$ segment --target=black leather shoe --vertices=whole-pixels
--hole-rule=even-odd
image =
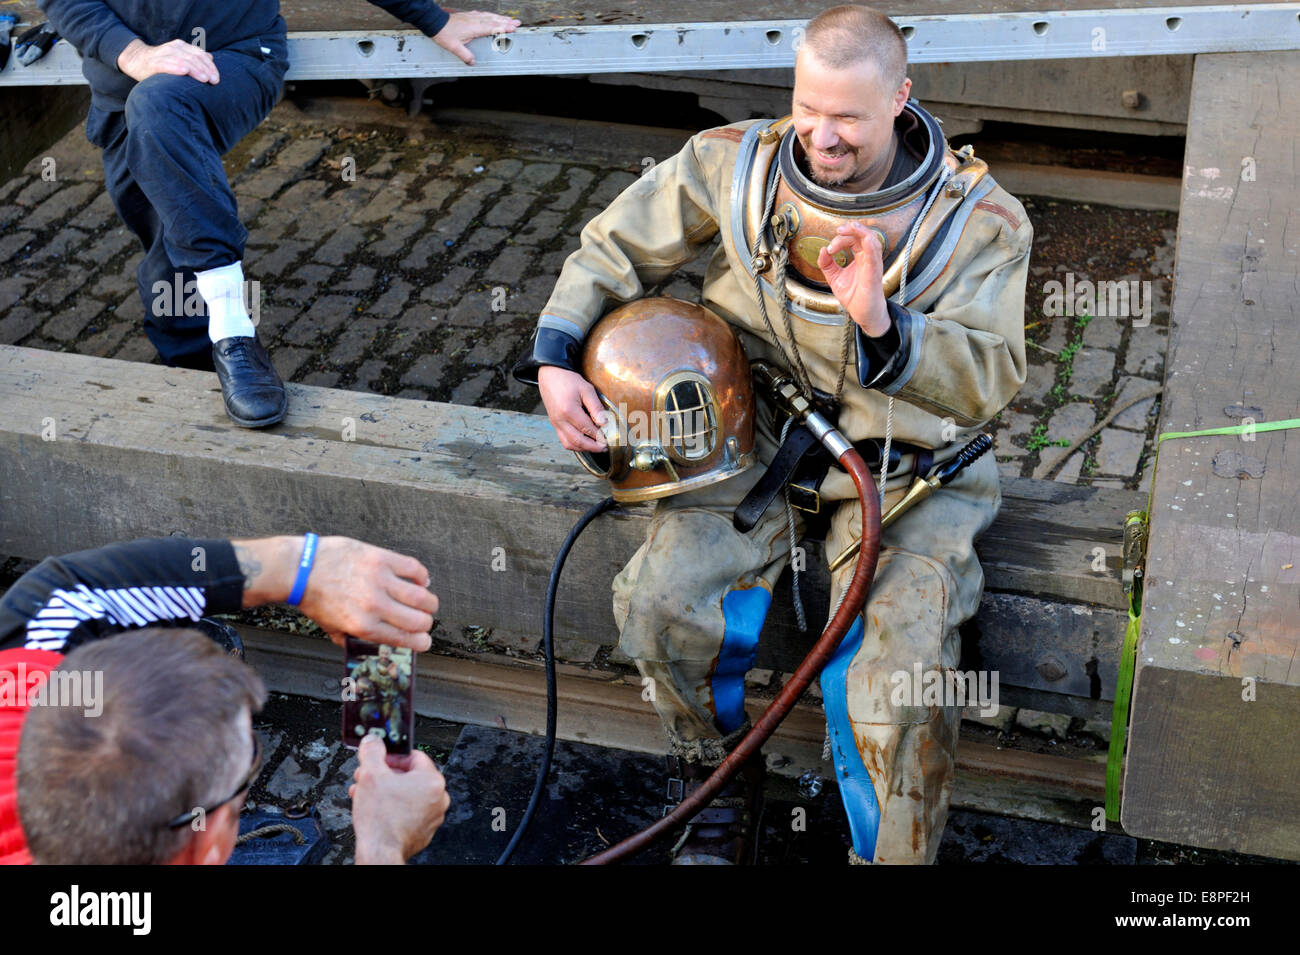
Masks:
[[[221,339],[212,345],[213,362],[221,385],[225,407],[230,418],[240,426],[252,428],[269,426],[282,420],[286,414],[287,400],[284,386],[266,350],[257,338],[240,336]]]

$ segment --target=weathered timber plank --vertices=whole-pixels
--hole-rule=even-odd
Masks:
[[[1057,756],[1030,754],[962,740],[957,750],[957,774],[952,806],[1082,826],[1090,823],[1091,809],[1103,799],[1104,769],[1100,764]],[[465,658],[422,654],[417,665],[415,707],[420,715],[535,734],[545,732],[545,676],[537,665],[507,663],[498,658]],[[662,726],[652,707],[641,699],[641,687],[601,672],[562,666],[558,668],[557,736],[562,739],[660,755],[667,750]],[[338,700],[342,652],[324,640],[239,627],[249,659],[272,690],[333,702]],[[799,703],[764,748],[777,772],[790,777],[810,771],[829,776],[831,767],[821,757],[826,722],[819,706]],[[765,704],[752,699],[746,704],[752,718],[757,718]]]
[[[1155,478],[1146,584],[1122,814],[1125,829],[1138,835],[1285,858],[1300,858],[1300,816],[1294,795],[1300,787],[1300,746],[1293,725],[1300,702],[1300,580],[1300,434],[1278,432],[1165,441]],[[1295,148],[1300,127],[1292,93],[1300,82],[1300,53],[1200,56],[1195,66],[1161,433],[1240,425],[1243,414],[1261,421],[1300,417],[1300,349],[1294,187],[1300,169]]]
[[[996,672],[1003,684],[1104,701],[1113,701],[1127,616],[1118,611],[1081,604],[1062,604],[1016,595],[985,592],[977,617],[964,633],[962,668]]]
[[[1181,187],[1178,178],[1096,170],[1082,170],[1059,166],[1049,166],[1003,161],[993,165],[998,183],[1015,196],[1047,196],[1082,203],[1096,203],[1124,208],[1177,211]]]
[[[287,422],[264,432],[235,428],[225,419],[214,375],[74,355],[0,347],[0,397],[6,413],[0,424],[0,553],[36,558],[135,537],[173,534],[243,536],[314,530],[353,536],[415,555],[429,566],[447,627],[481,625],[509,634],[535,634],[555,549],[581,512],[603,492],[558,445],[542,417],[292,385]],[[980,545],[989,588],[1112,606],[1123,601],[1117,584],[1121,519],[1138,495],[1034,481],[1012,481],[1005,486],[1003,513]],[[644,506],[605,519],[581,538],[567,566],[557,608],[558,632],[605,644],[616,642],[608,590],[613,575],[639,543],[649,511]],[[1027,669],[1028,686],[1090,696],[1080,681],[1096,651],[1090,632],[1079,639],[1045,622],[1039,645],[1052,645],[1072,680],[1047,681]],[[765,641],[761,665],[791,671],[811,641],[795,630],[784,588]],[[807,588],[811,620],[826,614],[825,576],[815,559]],[[1003,623],[988,615],[989,645],[1002,641]],[[1105,549],[1106,570],[1092,571],[1096,546]],[[493,570],[494,558],[504,558],[504,570]]]
[[[1122,821],[1126,831],[1143,837],[1278,858],[1300,859],[1300,815],[1295,808],[1300,788],[1300,761],[1297,757],[1296,720],[1300,699],[1294,687],[1260,682],[1254,702],[1243,702],[1241,680],[1147,665],[1141,672],[1141,696],[1136,698],[1123,794]]]
[[[1125,607],[1120,580],[1124,515],[1143,500],[1141,493],[1070,485],[1058,482],[1023,479],[1002,482],[1002,512],[978,545],[987,588],[1116,608]],[[1099,556],[1106,567],[1101,572],[1092,569]]]

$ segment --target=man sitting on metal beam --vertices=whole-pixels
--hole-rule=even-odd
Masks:
[[[306,536],[245,540],[169,538],[133,541],[48,559],[23,576],[0,599],[0,863],[100,864],[225,863],[234,845],[242,802],[255,778],[260,748],[250,722],[266,696],[257,674],[210,639],[212,615],[272,603],[296,605],[341,645],[345,633],[388,645],[427,649],[438,602],[420,561],[348,538]],[[427,845],[449,804],[442,775],[424,753],[386,758],[382,744],[362,745],[352,794],[357,863],[401,863]],[[73,685],[76,694],[56,692]]]
[[[142,242],[146,255],[137,272],[146,332],[166,364],[217,371],[228,417],[243,427],[265,427],[284,419],[287,404],[284,386],[255,330],[242,265],[247,236],[220,158],[265,118],[277,101],[287,67],[286,24],[279,12],[279,0],[194,0],[164,4],[145,0],[38,0],[54,28],[80,52],[93,96],[85,131],[90,142],[102,149],[107,189],[122,220]],[[515,30],[518,20],[485,12],[446,12],[430,0],[369,0],[431,36],[435,42],[469,64],[474,60],[465,44],[473,38]]]
[[[703,282],[703,305],[731,324],[749,355],[794,375],[803,398],[826,410],[881,478],[884,513],[937,464],[956,460],[973,434],[1011,400],[1026,379],[1022,310],[1033,230],[1021,205],[994,182],[969,148],[950,150],[936,120],[909,98],[906,40],[890,18],[870,8],[840,5],[811,20],[797,49],[792,117],[735,124],[699,133],[675,156],[651,168],[586,225],[540,318],[532,350],[515,372],[536,385],[564,448],[614,459],[601,427],[621,413],[578,372],[584,339],[600,316],[663,280],[720,236]],[[791,558],[796,521],[787,501],[829,517],[828,552],[850,559],[832,575],[832,605],[848,584],[861,516],[850,477],[827,463],[807,468],[760,395],[756,447],[767,474],[758,469],[659,501],[646,542],[614,581],[614,610],[622,647],[655,689],[650,697],[668,732],[674,764],[668,794],[677,801],[700,786],[749,728],[743,689],[778,577]],[[830,754],[853,834],[850,862],[933,862],[944,827],[953,780],[960,705],[898,696],[892,675],[920,670],[945,682],[959,661],[959,625],[977,612],[984,580],[972,541],[990,525],[1001,501],[996,463],[986,454],[927,500],[887,526],[870,601],[821,676]],[[743,787],[727,788],[681,839],[675,862],[713,864],[744,859],[762,767],[754,765]],[[646,388],[662,405],[675,371],[648,380],[642,371],[662,349],[648,339],[639,354],[612,354],[604,367],[625,369],[628,388]],[[656,467],[676,452],[636,454],[634,468]],[[736,394],[733,381],[712,382],[717,395]]]

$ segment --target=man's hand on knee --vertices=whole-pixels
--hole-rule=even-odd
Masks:
[[[200,82],[215,84],[219,83],[220,77],[214,59],[207,51],[178,39],[159,46],[151,46],[136,38],[124,48],[117,61],[117,67],[121,72],[137,81],[142,81],[155,74],[188,75]]]
[[[401,864],[427,845],[443,821],[450,802],[444,778],[430,758],[418,749],[405,757],[386,755],[384,745],[375,736],[367,736],[358,746],[358,764],[349,793],[353,803],[352,810],[356,844],[356,864]]]
[[[433,38],[434,42],[472,67],[475,63],[475,57],[466,44],[475,38],[513,32],[520,24],[520,20],[492,13],[477,11],[457,11],[451,13],[449,20]]]

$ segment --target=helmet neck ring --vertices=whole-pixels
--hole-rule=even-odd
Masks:
[[[940,173],[947,149],[945,140],[937,120],[912,99],[903,106],[916,120],[927,142],[926,152],[919,166],[909,177],[890,187],[867,193],[847,193],[819,185],[804,172],[797,157],[803,153],[792,125],[785,131],[778,154],[780,174],[793,192],[806,201],[833,211],[851,214],[881,212],[929,187]]]

